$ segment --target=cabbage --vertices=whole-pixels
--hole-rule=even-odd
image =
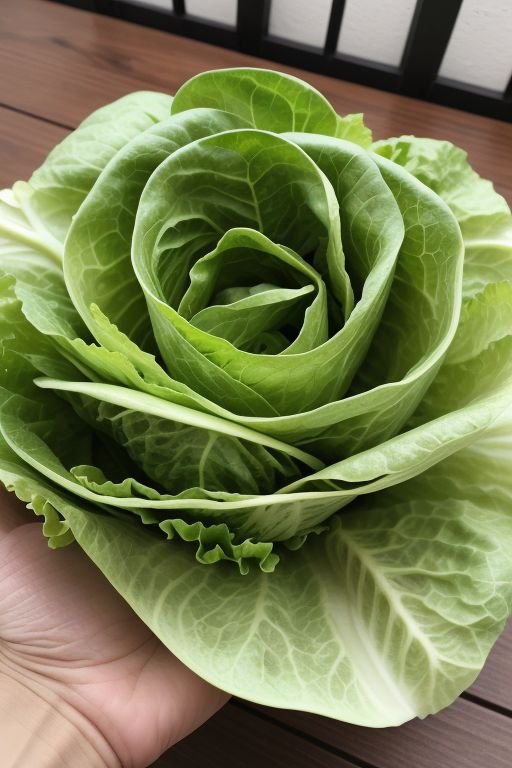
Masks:
[[[254,702],[309,711],[367,726],[389,726],[442,709],[474,680],[509,616],[512,600],[512,224],[508,204],[468,166],[465,153],[446,142],[408,136],[374,143],[359,114],[340,117],[320,93],[296,78],[263,69],[209,71],[186,82],[174,97],[148,92],[131,94],[95,112],[55,149],[27,183],[18,182],[0,198],[0,325],[1,331],[0,480],[44,519],[43,530],[53,548],[75,540],[160,640],[190,668],[218,687]]]

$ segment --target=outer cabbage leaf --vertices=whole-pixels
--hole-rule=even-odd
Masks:
[[[510,220],[510,210],[504,198],[495,191],[491,182],[480,177],[469,164],[466,151],[448,142],[412,136],[403,136],[398,138],[388,139],[376,142],[373,146],[374,151],[405,168],[445,200],[458,220],[465,237],[480,237],[488,234],[501,225],[507,224]]]
[[[134,526],[83,512],[77,505],[66,505],[60,510],[83,548],[146,623],[179,658],[210,682],[249,700],[283,707],[303,709],[349,721],[374,726],[396,725],[416,715],[422,717],[446,705],[475,678],[512,607],[512,567],[509,555],[512,539],[509,508],[511,411],[484,438],[418,477],[384,493],[362,499],[353,510],[333,519],[330,533],[309,541],[299,552],[285,554],[273,576],[252,572],[244,580],[228,570],[202,568],[176,543],[159,542]],[[496,481],[503,491],[492,497],[467,483],[473,469],[482,480]]]
[[[336,137],[352,142],[361,146],[366,149],[370,148],[372,144],[372,132],[364,123],[364,115],[359,113],[342,116],[338,116],[338,120],[336,132]]]
[[[154,92],[136,92],[127,95],[93,112],[75,130],[53,149],[41,167],[35,171],[28,184],[20,183],[15,185],[14,192],[35,229],[46,231],[59,242],[63,242],[74,215],[92,188],[102,170],[116,153],[130,140],[169,115],[172,100],[170,96]]]

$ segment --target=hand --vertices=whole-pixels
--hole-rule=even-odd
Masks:
[[[185,667],[158,641],[75,544],[60,550],[50,550],[42,535],[40,523],[12,495],[0,491],[0,671],[19,680],[49,701],[54,701],[56,696],[89,726],[93,727],[112,749],[123,768],[144,768],[170,746],[196,728],[224,704],[228,696],[204,682]]]

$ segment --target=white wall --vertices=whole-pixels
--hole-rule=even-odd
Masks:
[[[321,48],[324,46],[331,6],[331,0],[272,0],[269,23],[269,30],[270,34],[289,39],[298,42],[313,45]]]
[[[338,51],[348,54],[396,66],[400,63],[415,7],[415,0],[347,0],[338,45]]]
[[[441,75],[457,80],[500,91],[504,90],[512,72],[512,0],[464,0],[440,70]]]
[[[236,0],[185,0],[186,9],[187,13],[210,19],[234,26],[236,24],[237,6]]]

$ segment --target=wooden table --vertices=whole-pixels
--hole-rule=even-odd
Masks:
[[[183,81],[200,71],[213,68],[244,65],[286,68],[239,54],[41,0],[2,0],[0,27],[0,186],[10,185],[16,179],[28,177],[49,150],[95,108],[135,89],[151,89],[174,92]],[[196,768],[206,764],[211,768],[245,768],[291,766],[298,768],[510,768],[512,761],[512,625],[497,644],[481,677],[454,705],[437,715],[396,728],[378,731],[343,724],[315,716],[259,707],[233,700],[207,724],[154,764],[163,768]],[[512,176],[509,163],[512,144],[512,127],[504,123],[287,68],[310,81],[325,94],[340,113],[364,111],[376,138],[406,133],[449,139],[466,149],[476,170],[494,180],[497,189],[512,201]]]

